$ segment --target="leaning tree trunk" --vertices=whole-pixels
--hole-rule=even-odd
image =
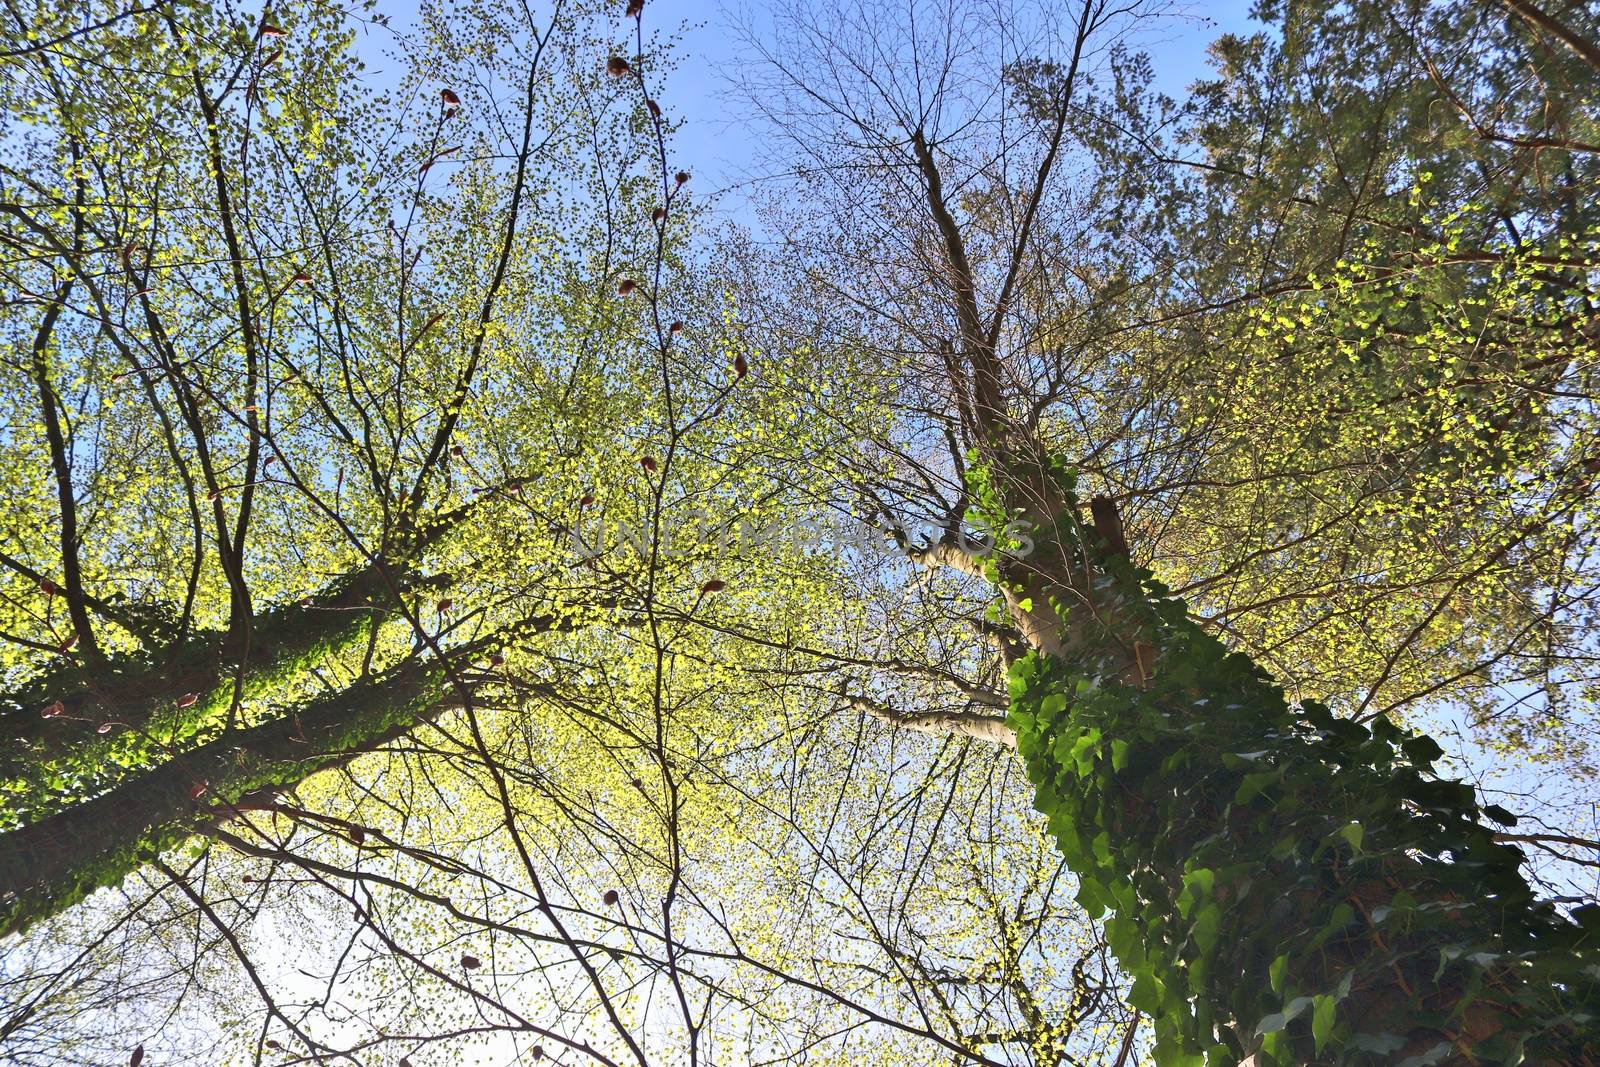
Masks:
[[[385,559],[376,559],[333,580],[312,596],[259,611],[250,621],[250,654],[245,660],[227,656],[228,632],[203,631],[174,638],[163,647],[146,647],[102,656],[97,672],[68,660],[32,679],[16,691],[0,693],[0,832],[36,822],[69,806],[77,796],[99,793],[143,772],[152,761],[171,751],[189,749],[232,721],[242,704],[271,700],[314,664],[366,642],[382,605],[429,582],[413,572],[411,561],[473,511],[469,505],[431,519],[397,544]]]
[[[1516,848],[1498,843],[1480,815],[1508,822],[1509,812],[1479,808],[1472,788],[1434,774],[1439,745],[1378,719],[1370,729],[1336,717],[1316,702],[1293,704],[1259,667],[1201,630],[1150,575],[1130,567],[1113,510],[1097,501],[1094,531],[1080,522],[1070,471],[996,450],[1009,465],[979,467],[972,491],[994,529],[1021,514],[1036,545],[1027,557],[996,555],[989,568],[1033,650],[1012,668],[1010,724],[1051,831],[1081,883],[1080,900],[1095,916],[1107,912],[1108,940],[1132,983],[1131,1002],[1153,1019],[1160,1064],[1600,1064],[1600,907],[1589,905],[1566,917],[1531,891]]]
[[[236,695],[248,699],[251,690],[270,691],[305,661],[364,636],[372,612],[399,591],[412,589],[420,582],[410,567],[419,554],[473,513],[474,504],[431,518],[380,557],[341,575],[310,596],[259,611],[250,619],[251,649],[247,662],[238,662],[226,656],[226,630],[201,631],[178,637],[162,645],[105,655],[101,672],[92,671],[67,658],[15,691],[0,693],[0,776],[13,776],[42,762],[91,748],[100,726],[111,725],[113,734],[155,727],[171,730],[173,705],[193,693],[197,699],[183,718],[197,718],[208,705],[234,700],[236,676],[247,691]],[[172,622],[143,611],[140,617],[156,632]]]
[[[382,678],[358,683],[272,720],[227,735],[175,756],[100,795],[0,836],[0,938],[77,902],[99,887],[118,884],[142,864],[218,819],[229,817],[248,796],[289,786],[411,729],[444,706],[443,669],[411,661]]]

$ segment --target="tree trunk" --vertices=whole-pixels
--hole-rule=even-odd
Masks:
[[[100,724],[111,722],[120,730],[141,729],[158,719],[187,694],[197,694],[196,707],[217,699],[228,699],[232,686],[223,652],[223,631],[206,631],[158,654],[145,651],[107,659],[105,673],[87,675],[72,663],[29,683],[22,691],[0,696],[0,773],[13,774],[31,764],[69,752],[93,740]],[[291,666],[329,643],[337,643],[359,631],[372,604],[383,596],[383,585],[376,567],[369,567],[340,579],[304,602],[263,611],[253,623],[253,662],[247,666],[252,679]],[[44,715],[57,700],[62,706],[60,714]]]
[[[442,671],[412,662],[382,679],[360,683],[291,713],[223,737],[176,756],[89,800],[0,837],[0,936],[13,933],[80,900],[99,887],[115,885],[148,859],[175,845],[206,823],[229,816],[233,803],[251,792],[284,787],[398,736],[442,709]]]
[[[1102,506],[1093,533],[1078,518],[1070,475],[1026,463],[979,487],[988,507],[1031,519],[1038,552],[1000,564],[997,575],[1017,623],[1036,650],[1013,667],[1011,725],[1051,830],[1082,885],[1080,899],[1094,915],[1109,909],[1108,937],[1124,971],[1134,980],[1131,1003],[1152,1016],[1161,1063],[1525,1063],[1600,1064],[1600,907],[1582,908],[1570,919],[1537,898],[1520,869],[1522,853],[1493,839],[1470,787],[1432,774],[1439,746],[1380,720],[1369,730],[1312,703],[1293,706],[1260,668],[1202,631],[1147,573],[1135,573]]]
[[[101,792],[140,772],[151,751],[188,747],[201,735],[233,721],[234,702],[272,696],[307,665],[362,641],[370,631],[374,613],[399,590],[426,584],[408,569],[408,562],[467,516],[476,505],[468,505],[431,519],[404,539],[396,552],[336,579],[313,596],[262,611],[250,621],[251,652],[246,663],[229,659],[226,632],[195,633],[177,644],[103,658],[101,671],[89,672],[70,662],[0,697],[0,794],[6,798],[0,813],[0,831],[42,820],[72,801],[61,797],[61,781],[79,795]]]

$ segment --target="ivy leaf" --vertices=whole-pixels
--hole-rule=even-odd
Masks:
[[[1518,817],[1507,809],[1497,804],[1489,804],[1482,807],[1483,814],[1502,826],[1509,827],[1515,827],[1518,822]]]
[[[1396,1067],[1429,1067],[1442,1061],[1452,1050],[1452,1046],[1447,1042],[1440,1042],[1424,1052],[1401,1061]]]
[[[1405,1039],[1396,1034],[1387,1031],[1376,1034],[1356,1034],[1345,1043],[1346,1048],[1355,1051],[1371,1052],[1380,1055],[1386,1055],[1400,1050],[1405,1044]]]
[[[1262,793],[1266,786],[1276,781],[1280,775],[1280,771],[1272,770],[1253,773],[1244,777],[1234,796],[1233,803],[1237,805],[1246,804]]]
[[[1107,904],[1099,882],[1091,878],[1082,878],[1080,882],[1080,887],[1075,899],[1078,904],[1083,907],[1089,918],[1098,919],[1107,911]]]
[[[1195,903],[1210,898],[1214,883],[1214,873],[1211,869],[1202,867],[1191,871],[1185,876],[1184,885],[1176,902],[1181,917],[1187,918]]]
[[[1147,971],[1136,979],[1128,995],[1128,1003],[1133,1007],[1152,1015],[1156,1015],[1160,1002],[1160,988],[1154,976]]]
[[[1331,995],[1325,994],[1314,998],[1314,1008],[1312,1020],[1312,1032],[1316,1050],[1320,1052],[1331,1034],[1337,1013],[1337,999]]]
[[[1285,974],[1289,958],[1288,954],[1282,954],[1277,957],[1269,967],[1269,979],[1272,990],[1276,993],[1282,994]]]
[[[1289,1002],[1282,1011],[1270,1014],[1262,1018],[1255,1031],[1255,1036],[1261,1036],[1285,1029],[1289,1023],[1300,1016],[1313,1002],[1313,998],[1302,996]]]
[[[1194,937],[1202,956],[1210,956],[1218,941],[1220,929],[1221,913],[1219,906],[1212,901],[1201,908],[1196,918],[1194,928]]]
[[[1415,766],[1429,766],[1443,755],[1443,750],[1432,738],[1425,735],[1420,735],[1409,739],[1402,743],[1401,748],[1406,756]]]
[[[1364,828],[1359,822],[1353,821],[1338,829],[1337,834],[1347,842],[1355,853],[1360,854],[1364,837]]]

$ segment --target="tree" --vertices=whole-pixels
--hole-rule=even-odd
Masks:
[[[1126,241],[1182,279],[1182,295],[1147,314],[1195,336],[1159,359],[1181,404],[1183,464],[1160,486],[1158,520],[1145,522],[1142,488],[1128,499],[1132,524],[1153,533],[1155,567],[1297,692],[1369,713],[1402,712],[1445,691],[1475,704],[1486,735],[1515,748],[1581,760],[1591,591],[1575,563],[1588,542],[1583,463],[1590,431],[1591,291],[1581,269],[1595,221],[1571,194],[1596,165],[1583,139],[1592,118],[1592,74],[1575,56],[1549,48],[1493,4],[1422,8],[1379,6],[1264,8],[1282,33],[1215,43],[1220,74],[1185,109],[1148,93],[1149,72],[1128,61],[1116,73],[1120,107],[1098,105],[1082,123],[1102,172],[1108,239]],[[1522,713],[1506,714],[1496,693],[1508,685],[1542,690]],[[1206,254],[1183,256],[1173,241],[1180,232]],[[1288,426],[1273,413],[1306,413]]]
[[[649,1061],[666,1040],[692,1063],[742,1042],[777,1056],[850,1060],[861,1041],[995,1062],[984,1049],[1029,1047],[1043,1060],[1129,1044],[1132,1034],[1096,930],[1081,922],[1050,844],[1015,814],[1026,786],[1015,764],[967,745],[918,744],[848,710],[838,683],[892,655],[855,631],[881,605],[842,595],[838,560],[797,546],[786,527],[815,516],[819,489],[776,459],[828,455],[874,415],[870,400],[839,424],[796,422],[798,372],[755,360],[720,294],[688,285],[689,194],[664,150],[670,127],[642,80],[659,59],[640,36],[623,45],[587,10],[564,7],[545,25],[513,6],[425,16],[393,105],[360,91],[343,21],[294,7],[255,17],[197,8],[116,17],[86,33],[35,25],[15,94],[40,112],[34,150],[12,177],[54,192],[52,225],[120,226],[80,248],[54,232],[25,268],[95,286],[86,307],[38,280],[13,322],[54,396],[7,386],[18,412],[63,412],[60,448],[17,449],[15,472],[66,470],[68,510],[17,500],[16,652],[9,678],[6,831],[0,838],[8,948],[0,1038],[18,1063],[119,1060],[166,1015],[218,1035],[228,1056],[453,1055],[481,1039],[604,1063]],[[103,662],[48,632],[64,602],[77,605]],[[125,294],[140,310],[127,321],[105,290],[137,255],[150,264]],[[82,181],[64,161],[93,144],[109,159]],[[116,171],[120,141],[150,144],[142,171]],[[130,86],[116,75],[131,52],[160,72]],[[911,681],[948,689],[949,673],[890,662]],[[40,85],[82,68],[71,107]],[[54,575],[64,552],[79,559],[81,595]],[[43,341],[29,312],[58,309]],[[43,225],[18,198],[17,231]],[[326,980],[308,993],[296,963]]]
[[[1256,664],[1203,633],[1147,570],[1133,570],[1115,500],[1095,498],[1093,525],[1079,513],[1074,459],[1059,456],[1063,443],[1096,442],[1093,418],[1056,428],[1075,376],[1114,395],[1081,402],[1093,415],[1132,411],[1120,428],[1131,451],[1151,444],[1141,411],[1160,408],[1103,375],[1115,361],[1079,363],[1051,329],[1066,308],[1084,307],[1089,331],[1104,331],[1093,303],[1057,294],[1062,279],[1047,217],[1071,194],[1059,181],[1085,51],[1106,20],[1129,14],[1088,2],[1056,59],[1041,63],[1010,45],[1029,33],[963,13],[885,42],[877,9],[852,4],[791,13],[773,77],[750,94],[802,155],[832,219],[851,218],[853,233],[831,239],[798,223],[784,254],[801,262],[802,283],[862,326],[848,339],[922,379],[901,433],[948,436],[945,500],[916,500],[905,480],[876,482],[914,508],[944,510],[936,543],[905,545],[913,558],[991,579],[1027,654],[1010,669],[1017,744],[1091,912],[1111,908],[1110,940],[1135,980],[1132,1003],[1153,1014],[1161,1057],[1281,1062],[1398,1054],[1418,1063],[1481,1055],[1592,1062],[1594,910],[1568,918],[1534,896],[1467,788],[1427,776],[1441,749],[1378,716],[1371,730],[1335,717],[1314,698],[1291,703]],[[1402,248],[1368,239],[1359,268],[1336,262],[1336,296],[1303,298],[1291,319],[1271,287],[1244,297],[1261,335],[1361,360],[1350,334],[1362,335],[1382,373],[1362,402],[1382,426],[1394,401],[1442,395],[1447,411],[1419,404],[1395,419],[1413,456],[1406,490],[1426,508],[1465,465],[1503,482],[1530,470],[1531,513],[1513,521],[1388,657],[1375,685],[1464,584],[1570,515],[1588,495],[1588,436],[1535,423],[1531,440],[1575,449],[1560,461],[1505,439],[1526,417],[1491,388],[1504,378],[1516,398],[1590,351],[1565,309],[1589,307],[1587,286],[1570,274],[1547,281],[1537,267],[1580,270],[1588,253],[1550,255],[1524,246],[1456,257],[1462,229],[1449,217],[1440,236],[1407,231]],[[1452,360],[1486,335],[1496,338],[1482,360],[1513,360],[1456,384]],[[1383,358],[1411,346],[1446,364],[1443,386]],[[1413,277],[1421,257],[1494,266],[1480,274]],[[1498,331],[1548,340],[1553,354],[1525,362]],[[1475,324],[1441,322],[1439,305],[1449,297],[1486,310]],[[971,524],[1002,534],[990,559],[962,548]],[[1351,389],[1336,364],[1310,363],[1313,384]],[[989,68],[1019,81],[1015,104],[996,92]],[[1592,242],[1582,223],[1537,240]],[[1388,305],[1417,317],[1408,331],[1384,323]],[[1378,298],[1344,292],[1377,280]],[[928,76],[879,76],[881,64]],[[903,457],[915,450],[893,439],[882,445]]]
[[[1463,221],[1418,235],[1356,220],[1331,267],[1321,218],[1274,226],[1255,182],[1129,188],[1115,155],[1146,101],[1122,42],[1154,11],[1089,2],[1062,15],[953,6],[904,19],[874,5],[805,5],[780,20],[757,97],[788,173],[776,252],[737,237],[705,250],[688,172],[673,158],[669,57],[640,14],[563,5],[544,23],[515,3],[421,11],[392,99],[365,94],[338,46],[349,24],[328,10],[112,12],[89,27],[20,22],[16,100],[42,119],[13,180],[48,193],[11,211],[35,301],[20,306],[6,403],[59,428],[16,433],[39,488],[20,505],[11,735],[1,870],[12,876],[0,1036],[19,1063],[121,1060],[138,1033],[202,1057],[212,1050],[158,1029],[167,1015],[241,1059],[461,1058],[478,1045],[510,1060],[1128,1063],[1153,1040],[1162,1059],[1457,1058],[1499,1046],[1547,1061],[1586,1063],[1592,915],[1539,901],[1473,793],[1430,772],[1438,748],[1372,712],[1424,692],[1455,693],[1464,664],[1516,659],[1558,619],[1582,642],[1573,595],[1534,602],[1583,552],[1559,533],[1581,505],[1586,437],[1550,430],[1567,412],[1506,404],[1545,391],[1586,293],[1581,273],[1520,244],[1479,260],[1433,263]],[[70,296],[111,273],[132,243],[164,274],[132,326]],[[1345,518],[1305,539],[1322,583],[1293,588],[1272,533],[1297,519],[1416,498],[1400,516]],[[1336,638],[1353,617],[1373,625],[1361,657],[1322,652],[1297,678],[1297,703],[1215,636],[1278,662]],[[152,373],[126,424],[172,426],[153,446],[132,430],[110,444],[107,358]],[[1497,345],[1456,389],[1428,356],[1472,356],[1471,338],[1441,310],[1464,292]],[[1306,424],[1263,427],[1188,394],[1220,380],[1256,412],[1316,400]],[[1268,602],[1194,624],[1157,581],[1187,573],[1213,606],[1267,588]],[[1476,546],[1418,579],[1373,583],[1369,559],[1404,560],[1420,543]],[[1442,638],[1412,590],[1525,594],[1513,613],[1441,598],[1460,618]],[[1525,499],[1432,517],[1467,475],[1490,487],[1532,476]],[[1407,174],[1406,211],[1453,210],[1472,157],[1435,186]],[[1206,508],[1249,533],[1182,556],[1162,531],[1206,529]],[[1195,136],[1238,139],[1226,87],[1196,104]],[[1350,600],[1283,642],[1281,605],[1315,606],[1324,587]],[[153,145],[143,170],[124,177],[102,129]],[[1475,40],[1422,22],[1392,55]],[[1370,479],[1353,487],[1311,464],[1330,447]],[[1293,249],[1286,289],[1253,282],[1276,248]],[[1237,94],[1285,71],[1263,43]],[[1227,483],[1252,452],[1284,457],[1279,469]],[[1535,517],[1550,544],[1491,547]],[[131,203],[140,225],[74,243]],[[1315,113],[1268,110],[1286,144]],[[1141,252],[1126,256],[1101,224],[1138,227]],[[1349,377],[1338,360],[1349,343],[1380,369]],[[1237,226],[1242,244],[1213,256],[1202,238]],[[1394,459],[1368,455],[1373,436],[1402,431]],[[1329,78],[1354,65],[1331,34]],[[1435,152],[1414,132],[1382,152]],[[1306,6],[1296,30],[1343,16]]]

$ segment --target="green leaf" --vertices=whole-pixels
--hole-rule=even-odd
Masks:
[[[1111,858],[1110,847],[1110,836],[1108,831],[1102,831],[1093,839],[1091,847],[1096,858],[1103,864],[1109,863]]]
[[[1282,954],[1277,957],[1269,967],[1269,979],[1272,990],[1280,995],[1283,991],[1283,983],[1289,958],[1288,954]]]
[[[1402,743],[1401,747],[1406,756],[1414,765],[1423,766],[1430,765],[1443,755],[1443,749],[1431,738],[1425,735],[1419,735]]]
[[[1235,794],[1233,801],[1235,805],[1241,805],[1249,802],[1262,793],[1265,788],[1279,779],[1281,773],[1276,770],[1269,770],[1246,775],[1243,779]]]
[[[1345,1047],[1350,1050],[1368,1052],[1386,1056],[1403,1048],[1406,1040],[1398,1034],[1387,1032],[1381,1032],[1376,1034],[1358,1034],[1353,1036],[1345,1043]]]
[[[1364,829],[1359,822],[1353,821],[1338,829],[1337,834],[1347,842],[1355,853],[1360,854],[1364,837]]]
[[[1128,1002],[1131,1006],[1154,1016],[1160,1004],[1161,987],[1152,974],[1146,972],[1138,977],[1129,991]]]
[[[1312,998],[1302,996],[1294,999],[1287,1004],[1282,1011],[1270,1014],[1261,1019],[1255,1031],[1255,1036],[1261,1036],[1283,1030],[1291,1022],[1302,1014],[1313,1003]]]
[[[1337,1012],[1337,999],[1331,995],[1325,994],[1314,997],[1314,1007],[1312,1021],[1312,1032],[1316,1050],[1320,1052],[1331,1034]]]
[[[1121,771],[1126,765],[1130,747],[1128,742],[1119,739],[1113,741],[1111,745],[1112,766],[1114,771]]]
[[[1452,1046],[1447,1042],[1440,1042],[1429,1049],[1415,1056],[1409,1057],[1399,1063],[1396,1067],[1429,1067],[1440,1062],[1453,1051]]]
[[[1214,882],[1214,871],[1208,868],[1201,867],[1188,872],[1185,876],[1184,884],[1176,902],[1181,917],[1187,918],[1195,903],[1209,899],[1212,893]]]
[[[1214,901],[1203,906],[1196,917],[1194,928],[1194,937],[1203,957],[1211,955],[1218,941],[1222,911]]]
[[[1500,825],[1508,827],[1515,827],[1518,822],[1518,817],[1507,809],[1499,805],[1493,804],[1487,804],[1481,809],[1484,814]]]
[[[1099,919],[1107,909],[1107,904],[1101,883],[1091,878],[1081,878],[1080,887],[1075,899],[1084,909],[1090,919]]]

